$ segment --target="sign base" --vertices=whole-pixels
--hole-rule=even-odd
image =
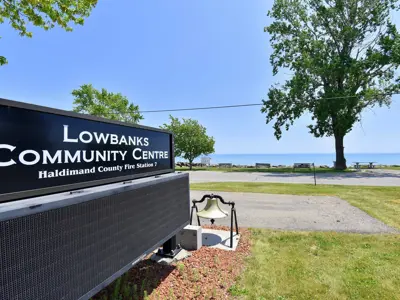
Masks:
[[[67,192],[0,204],[0,299],[43,299],[86,300],[90,298],[130,269],[143,258],[155,251],[176,235],[189,223],[190,205],[189,174],[185,173],[179,174],[172,173],[161,176],[134,180],[130,183],[118,183],[89,188],[85,188],[84,192],[71,194]],[[175,260],[184,255],[186,251],[180,251],[179,255],[165,260]],[[170,244],[169,252],[176,254],[176,246]]]
[[[173,258],[179,254],[182,249],[176,242],[176,236],[174,236],[164,243],[162,249],[160,249],[158,250],[157,255],[161,257]]]

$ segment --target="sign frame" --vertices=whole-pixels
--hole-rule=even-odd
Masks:
[[[69,191],[81,190],[81,189],[114,183],[122,182],[142,178],[166,174],[175,172],[174,140],[174,136],[172,132],[167,130],[136,124],[127,123],[86,114],[84,114],[58,109],[27,103],[1,98],[0,99],[0,105],[3,106],[28,110],[38,112],[62,116],[115,125],[140,129],[165,133],[170,135],[170,152],[171,168],[167,169],[142,173],[89,181],[43,188],[8,193],[4,194],[0,194],[0,204],[4,202],[15,201],[33,197],[41,196],[58,193]]]

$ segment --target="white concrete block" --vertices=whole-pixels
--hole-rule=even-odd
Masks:
[[[235,230],[233,233],[233,239],[232,248],[230,248],[230,231],[226,231],[209,229],[203,229],[202,238],[203,239],[202,244],[205,246],[212,248],[216,248],[228,251],[236,251],[240,238],[240,234],[236,234]]]
[[[191,225],[187,225],[183,230],[176,235],[176,240],[177,244],[180,244],[183,249],[190,250],[197,250],[201,248],[202,246],[202,228],[199,226]]]

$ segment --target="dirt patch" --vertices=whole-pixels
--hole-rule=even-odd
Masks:
[[[396,200],[391,200],[388,202],[396,204],[400,204],[400,199],[394,199]]]
[[[92,298],[93,300],[104,299],[193,299],[226,299],[230,298],[228,290],[234,283],[236,278],[241,274],[244,267],[244,261],[250,252],[250,232],[246,229],[239,229],[241,236],[237,250],[233,252],[218,249],[203,247],[196,251],[191,251],[192,256],[187,259],[170,266],[161,265],[151,261],[148,257],[135,266],[120,279],[115,281],[105,289]],[[220,230],[229,230],[229,227],[223,226],[202,226],[205,228],[210,228]]]

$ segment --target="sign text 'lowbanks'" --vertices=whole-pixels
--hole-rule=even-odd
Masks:
[[[29,105],[25,108],[13,106],[14,102],[0,100],[0,201],[15,198],[20,198],[22,194],[29,192],[30,196],[70,189],[165,173],[173,171],[172,138],[170,133],[156,129],[125,125],[118,123],[83,118],[76,114],[60,111],[41,109],[30,109]]]

